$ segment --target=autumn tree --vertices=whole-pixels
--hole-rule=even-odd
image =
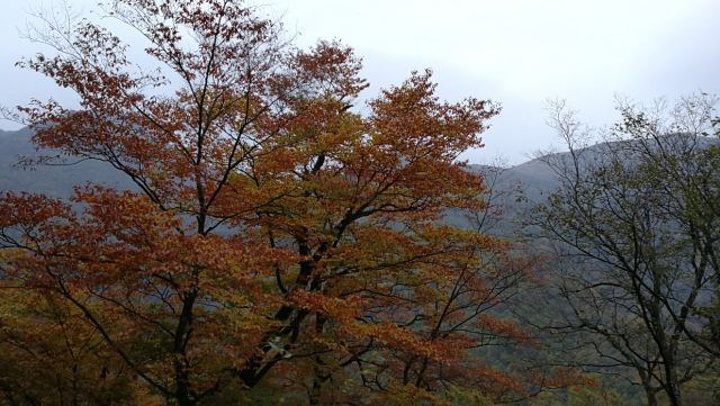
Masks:
[[[77,309],[51,295],[44,295],[40,292],[31,292],[3,283],[0,287],[3,293],[0,297],[0,404],[18,405],[71,404],[75,405],[84,404],[132,405],[147,391],[135,381],[131,372],[85,321]],[[121,329],[123,325],[119,324],[114,328]]]
[[[39,163],[96,159],[112,166],[135,184],[132,190],[118,190],[94,184],[79,186],[69,201],[32,194],[3,193],[0,203],[0,243],[11,254],[2,258],[3,281],[30,296],[56,301],[117,362],[121,363],[149,395],[177,405],[226,404],[255,400],[265,388],[281,388],[301,402],[372,403],[391,398],[395,402],[442,398],[448,387],[470,388],[499,399],[540,385],[531,378],[500,372],[472,357],[473,350],[492,340],[528,341],[522,329],[492,313],[534,263],[515,254],[510,245],[477,230],[442,226],[438,222],[451,208],[476,213],[485,209],[482,178],[469,172],[458,157],[463,150],[482,146],[480,135],[499,108],[490,102],[469,98],[456,104],[439,101],[429,72],[415,73],[401,85],[383,91],[368,103],[368,114],[361,115],[351,110],[357,96],[368,85],[359,75],[361,64],[350,49],[338,43],[322,42],[310,50],[300,50],[287,41],[279,24],[238,1],[118,0],[108,4],[110,15],[140,32],[159,69],[145,72],[134,67],[120,38],[96,23],[84,19],[65,30],[51,25],[43,39],[59,51],[55,56],[40,55],[19,63],[76,92],[81,107],[69,110],[56,102],[35,100],[20,109],[20,117],[35,130],[35,145],[61,152],[59,156],[42,157]]]
[[[557,295],[566,305],[563,320],[555,320],[550,327],[557,332],[570,332],[576,337],[591,337],[587,344],[601,357],[599,362],[588,361],[587,366],[606,370],[619,367],[634,370],[651,406],[659,404],[658,395],[664,394],[672,405],[682,405],[681,386],[714,365],[718,354],[714,339],[717,322],[719,223],[718,211],[720,199],[717,130],[713,122],[714,100],[706,94],[681,100],[673,109],[650,111],[626,102],[619,105],[623,120],[613,128],[609,142],[590,148],[586,142],[588,133],[562,102],[554,106],[552,124],[566,142],[569,153],[546,156],[545,161],[556,173],[561,185],[546,204],[539,206],[534,223],[555,249],[558,269]]]

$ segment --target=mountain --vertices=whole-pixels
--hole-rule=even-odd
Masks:
[[[123,189],[133,188],[133,184],[125,176],[106,163],[94,161],[86,161],[71,165],[22,167],[17,164],[23,157],[35,157],[41,155],[56,155],[56,152],[45,150],[37,151],[31,141],[32,131],[26,128],[18,131],[0,131],[0,192],[8,190],[41,193],[57,197],[66,198],[72,194],[74,186],[90,182],[103,184]],[[518,218],[521,211],[546,198],[559,184],[555,175],[541,159],[535,159],[513,167],[507,168],[485,165],[469,165],[468,170],[485,176],[487,187],[493,190],[488,197],[493,205],[500,209],[502,216],[490,216],[484,226],[485,231],[500,236],[511,236],[518,228],[514,221]],[[466,214],[458,210],[447,213],[445,220],[449,224],[465,227],[470,226]]]
[[[72,193],[74,185],[90,182],[104,184],[124,189],[133,187],[132,183],[123,175],[106,163],[93,161],[88,161],[66,166],[37,166],[30,168],[17,167],[19,160],[24,157],[31,157],[44,154],[53,155],[52,151],[37,151],[31,141],[32,132],[26,128],[18,131],[0,131],[0,191],[10,190],[42,193],[59,197],[68,197]],[[492,190],[492,194],[488,196],[493,204],[500,208],[503,214],[492,227],[496,228],[495,232],[500,235],[509,235],[515,228],[511,223],[519,212],[537,203],[543,202],[559,185],[558,177],[544,160],[550,158],[556,160],[569,162],[571,156],[566,152],[543,156],[509,168],[485,165],[469,165],[468,169],[485,177],[487,186]],[[588,162],[602,160],[610,150],[622,145],[617,142],[606,142],[591,146],[580,151],[583,160]],[[466,226],[467,220],[462,212],[450,212],[446,220],[451,224]],[[720,146],[720,140],[706,137],[696,139],[702,148],[712,144]]]
[[[71,165],[22,167],[18,165],[22,158],[43,155],[53,155],[53,151],[45,150],[37,151],[31,141],[32,131],[25,128],[18,131],[0,131],[0,191],[9,190],[42,193],[59,197],[67,197],[73,192],[73,186],[89,182],[100,183],[122,188],[131,188],[131,184],[124,176],[108,164],[102,162],[86,161]],[[511,168],[504,168],[482,165],[469,165],[470,170],[484,175],[488,180],[492,178],[498,180],[493,187],[496,191],[516,190],[521,184],[528,200],[537,200],[552,190],[558,183],[546,164],[536,159]],[[502,199],[516,199],[515,194],[505,194]]]
[[[121,174],[106,163],[94,161],[86,161],[71,165],[53,166],[46,166],[40,165],[29,168],[18,166],[19,161],[24,157],[33,157],[41,155],[57,155],[51,150],[45,150],[37,151],[31,141],[32,133],[29,129],[25,128],[18,131],[0,131],[0,191],[18,191],[40,193],[58,197],[67,197],[72,194],[74,185],[80,185],[90,182],[103,184],[124,189],[131,187],[131,183]]]

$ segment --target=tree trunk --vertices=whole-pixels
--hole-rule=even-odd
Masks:
[[[309,394],[309,405],[317,405],[321,404],[320,399],[321,401],[321,394],[322,384],[317,376],[313,380],[313,385],[311,390]]]
[[[666,364],[666,378],[667,382],[666,387],[666,392],[671,405],[674,406],[682,406],[682,402],[679,384],[678,383],[677,374],[674,368]]]
[[[665,383],[664,388],[671,406],[682,406],[681,396],[677,373],[676,362],[675,358],[676,354],[673,348],[668,349],[662,348],[663,361],[665,376]]]
[[[647,400],[647,405],[650,406],[658,406],[658,400],[657,402],[656,392],[651,388],[646,387],[645,389]]]

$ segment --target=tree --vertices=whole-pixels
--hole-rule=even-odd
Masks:
[[[369,102],[366,117],[351,111],[352,101],[368,85],[358,76],[362,65],[349,48],[324,41],[307,52],[295,48],[283,38],[281,26],[236,1],[120,0],[112,2],[111,15],[139,31],[147,41],[146,52],[162,66],[153,72],[134,72],[120,37],[85,19],[66,31],[53,26],[44,38],[59,51],[55,57],[40,55],[20,63],[77,92],[82,107],[71,111],[50,100],[19,108],[25,120],[35,131],[36,145],[61,151],[61,157],[44,157],[41,161],[96,160],[108,163],[134,182],[133,190],[116,190],[100,185],[78,186],[70,202],[32,194],[5,193],[0,200],[0,243],[14,253],[3,259],[3,280],[28,293],[49,297],[81,316],[86,328],[154,395],[176,405],[228,403],[251,399],[267,388],[279,387],[312,403],[331,402],[373,403],[387,396],[396,399],[442,398],[444,388],[476,386],[495,398],[521,392],[534,381],[502,373],[472,358],[472,351],[492,337],[525,341],[521,329],[491,313],[533,264],[516,256],[506,242],[480,233],[437,224],[447,210],[483,211],[483,182],[456,159],[465,149],[482,146],[480,135],[500,109],[492,103],[471,98],[458,103],[439,102],[430,72],[418,73]],[[473,376],[461,368],[472,365]]]
[[[705,94],[682,100],[668,114],[661,109],[655,114],[626,102],[619,105],[623,120],[614,127],[612,141],[589,149],[584,142],[587,133],[562,102],[556,105],[551,123],[564,139],[570,150],[569,154],[549,155],[545,160],[558,176],[562,185],[538,211],[537,225],[545,238],[554,243],[561,272],[558,278],[558,295],[569,306],[563,323],[555,323],[553,329],[588,334],[597,342],[590,343],[603,361],[594,367],[622,367],[635,369],[651,406],[657,404],[657,392],[663,392],[673,405],[682,405],[681,385],[713,365],[718,355],[713,332],[717,324],[718,272],[717,252],[720,245],[718,206],[720,199],[717,131],[713,119],[714,100]]]
[[[43,295],[16,289],[3,283],[0,307],[0,394],[0,404],[18,405],[23,404],[35,405],[54,404],[91,404],[124,405],[135,404],[133,396],[142,396],[143,390],[137,385],[130,372],[87,324],[77,310],[49,295]],[[119,323],[115,328],[122,329]]]

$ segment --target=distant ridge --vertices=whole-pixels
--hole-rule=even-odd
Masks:
[[[108,164],[96,161],[86,161],[71,165],[53,166],[38,165],[31,168],[18,167],[19,161],[24,157],[32,157],[52,153],[52,151],[37,151],[31,140],[33,132],[27,128],[16,131],[0,131],[0,192],[9,191],[41,193],[57,197],[68,197],[72,194],[74,185],[80,185],[90,182],[104,184],[125,189],[131,187],[131,182]]]
[[[32,131],[26,128],[16,131],[0,131],[0,192],[9,190],[42,193],[58,197],[67,197],[71,195],[74,185],[83,184],[88,182],[99,183],[121,188],[132,188],[132,184],[125,175],[119,172],[106,163],[94,161],[88,161],[68,166],[36,166],[32,168],[21,168],[16,166],[21,158],[48,154],[53,151],[37,151],[31,141]],[[495,166],[472,164],[468,166],[469,170],[483,174],[488,178],[496,176],[494,187],[496,192],[522,189],[524,199],[522,204],[516,201],[515,196],[502,203],[507,206],[505,210],[509,215],[524,206],[544,201],[559,185],[558,179],[546,162],[541,157],[509,168],[500,168]],[[614,143],[599,143],[581,150],[584,159],[596,159],[606,153]],[[701,138],[702,148],[711,145],[720,145],[720,140],[715,138]],[[561,160],[570,158],[568,151],[552,154]]]

